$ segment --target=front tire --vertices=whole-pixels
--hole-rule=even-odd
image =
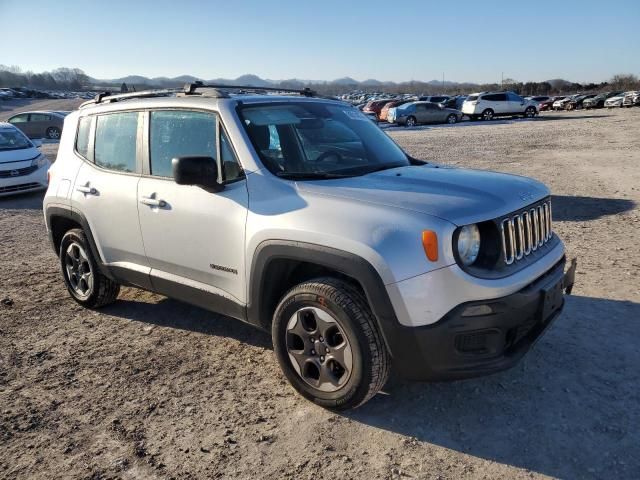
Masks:
[[[272,335],[275,354],[281,369],[295,390],[304,397],[323,407],[335,410],[343,410],[357,407],[372,398],[386,383],[389,373],[391,360],[373,315],[363,294],[349,283],[333,278],[326,277],[316,279],[297,285],[284,295],[275,311],[272,326]]]
[[[114,302],[119,294],[120,285],[105,276],[101,273],[95,260],[85,234],[82,229],[72,229],[65,233],[61,242],[59,255],[63,277],[68,290],[73,299],[82,306],[89,308],[99,308]]]

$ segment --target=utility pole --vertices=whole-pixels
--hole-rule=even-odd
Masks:
[[[443,92],[444,94],[445,82],[445,76],[443,71],[442,76],[442,86]]]
[[[502,72],[501,75],[501,89],[503,89],[504,79],[504,72]]]

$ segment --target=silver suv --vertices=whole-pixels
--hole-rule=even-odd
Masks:
[[[552,230],[550,191],[538,181],[511,175],[445,167],[412,158],[356,108],[338,101],[319,98],[307,90],[275,94],[264,89],[257,93],[192,84],[180,89],[97,97],[66,117],[57,159],[52,167],[43,209],[50,240],[60,260],[63,279],[73,300],[91,309],[115,302],[121,284],[164,294],[249,323],[271,332],[277,361],[293,387],[305,397],[326,408],[343,409],[362,405],[384,386],[392,367],[407,378],[426,380],[458,379],[496,372],[513,366],[557,317],[572,286],[575,266],[565,272],[565,246]]]

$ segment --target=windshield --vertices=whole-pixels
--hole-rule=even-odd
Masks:
[[[0,129],[0,151],[14,150],[31,148],[32,146],[31,142],[20,132],[14,129]]]
[[[407,156],[391,139],[358,110],[347,105],[303,101],[299,102],[275,103],[242,106],[240,114],[251,141],[266,167],[274,174],[284,177],[321,177],[361,175],[384,169],[410,165]]]

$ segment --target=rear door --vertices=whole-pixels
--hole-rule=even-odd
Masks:
[[[514,113],[520,113],[524,112],[525,106],[525,99],[512,92],[510,92],[506,95],[508,96],[509,112]]]
[[[214,112],[182,109],[178,110],[154,110],[148,113],[145,146],[145,173],[138,187],[138,204],[140,223],[154,290],[233,316],[238,316],[237,306],[246,303],[245,283],[243,275],[245,258],[245,228],[248,209],[248,194],[246,180],[228,137]],[[226,185],[222,191],[213,193],[196,186],[179,185],[173,180],[172,158],[191,155],[212,157],[219,165],[220,179]]]
[[[85,159],[78,173],[71,195],[72,206],[83,214],[89,225],[102,260],[121,278],[144,288],[150,288],[148,266],[139,225],[137,189],[141,171],[140,146],[142,139],[142,113],[134,111],[103,114],[79,122],[78,135],[83,137],[76,140],[76,154]]]

